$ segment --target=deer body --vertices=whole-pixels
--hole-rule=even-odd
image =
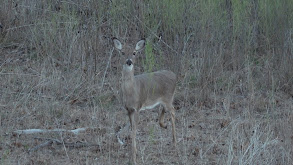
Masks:
[[[151,109],[160,104],[167,102],[172,99],[174,94],[176,82],[176,76],[173,72],[164,70],[151,73],[143,74],[134,76],[133,72],[127,73],[127,71],[123,70],[123,74],[122,89],[124,105],[127,109],[134,109],[138,111],[142,110]]]
[[[165,70],[149,73],[142,74],[134,76],[134,65],[136,52],[142,49],[145,44],[145,40],[140,40],[136,45],[135,49],[132,53],[128,51],[128,57],[123,65],[122,74],[122,85],[121,85],[123,97],[123,103],[128,113],[132,130],[132,159],[134,164],[136,164],[136,126],[137,124],[135,120],[137,115],[140,110],[151,109],[160,104],[164,106],[160,116],[159,123],[162,128],[168,128],[164,123],[164,115],[166,110],[169,110],[171,114],[173,141],[176,147],[175,116],[175,110],[172,104],[176,85],[176,76],[173,72]],[[121,43],[118,39],[114,38],[113,40],[115,48],[120,51],[124,51]],[[121,53],[124,54],[124,52]]]

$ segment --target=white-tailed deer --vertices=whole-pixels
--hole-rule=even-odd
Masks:
[[[123,47],[121,43],[117,38],[113,38],[113,42],[114,46],[121,54],[126,56],[126,59],[123,65],[122,74],[122,85],[123,103],[128,113],[132,130],[132,160],[135,165],[136,163],[136,129],[137,121],[135,121],[140,110],[150,109],[160,104],[164,106],[159,119],[159,123],[162,128],[168,128],[164,123],[164,114],[166,110],[169,110],[171,114],[172,128],[173,138],[173,142],[176,148],[175,114],[175,110],[172,104],[175,90],[176,82],[176,76],[173,72],[165,70],[150,73],[142,74],[134,76],[134,68],[136,53],[144,48],[145,44],[145,40],[143,39],[137,42],[135,48],[131,50],[127,47]]]

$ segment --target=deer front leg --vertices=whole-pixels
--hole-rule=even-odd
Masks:
[[[131,131],[132,145],[132,160],[135,165],[136,165],[136,151],[137,153],[136,144],[136,123],[135,119],[137,115],[137,112],[134,110],[130,110],[129,112],[128,110],[128,114],[130,121],[131,127],[132,133]]]

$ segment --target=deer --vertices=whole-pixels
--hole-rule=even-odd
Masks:
[[[143,110],[152,109],[159,105],[163,106],[159,119],[159,126],[167,130],[167,126],[164,122],[164,115],[167,109],[171,113],[172,131],[173,138],[173,142],[176,149],[176,141],[175,118],[175,110],[173,106],[173,101],[177,79],[176,74],[171,71],[163,70],[158,71],[150,73],[146,73],[137,75],[134,75],[134,67],[137,54],[139,52],[145,47],[146,40],[142,39],[136,43],[135,49],[129,49],[128,45],[124,46],[122,44],[116,37],[112,38],[115,49],[125,56],[125,60],[123,64],[122,73],[122,81],[121,85],[122,97],[122,102],[124,107],[127,111],[131,127],[131,146],[132,150],[131,154],[133,163],[136,164],[136,155],[137,151],[136,144],[136,138],[137,120],[139,111]]]

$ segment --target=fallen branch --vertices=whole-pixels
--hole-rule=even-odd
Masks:
[[[46,141],[46,142],[36,146],[28,150],[28,152],[32,152],[38,150],[40,148],[45,147],[50,145],[55,141],[51,140],[50,141]]]
[[[92,127],[87,127],[85,128],[79,128],[71,130],[61,129],[34,129],[18,130],[14,131],[13,133],[20,135],[23,134],[30,134],[43,133],[60,132],[67,132],[72,133],[77,135],[78,134],[81,132],[83,132],[87,130],[88,129],[96,129]]]
[[[36,139],[40,139],[44,140],[42,139],[49,140],[36,146],[28,150],[28,152],[33,152],[39,149],[53,144],[53,143],[57,145],[64,145],[66,147],[76,148],[87,147],[92,147],[92,146],[96,147],[100,146],[97,144],[93,144],[79,141],[75,142],[67,143],[69,142],[62,142],[62,141],[57,139],[41,138],[34,138]]]
[[[125,129],[129,129],[130,123],[127,123],[124,127],[119,129],[116,133],[116,137],[118,141],[120,144],[121,145],[125,145],[124,139],[123,141],[120,137],[120,133],[123,131],[125,131]]]

